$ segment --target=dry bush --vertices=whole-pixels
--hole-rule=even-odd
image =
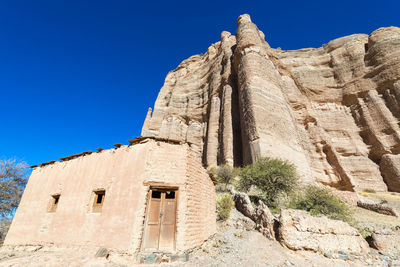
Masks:
[[[216,171],[216,178],[218,182],[224,185],[224,188],[220,188],[223,190],[221,191],[226,191],[228,185],[233,183],[234,178],[238,175],[238,170],[235,168],[231,167],[227,165],[220,165]]]
[[[11,223],[11,221],[9,220],[3,220],[5,221],[0,221],[0,245],[2,245],[6,236],[7,233],[10,225]]]
[[[27,181],[27,164],[24,162],[19,162],[13,158],[8,160],[0,160],[0,219],[8,216],[12,216],[18,206],[20,200],[25,186]]]

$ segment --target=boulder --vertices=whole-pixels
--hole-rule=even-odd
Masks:
[[[230,192],[232,194],[235,204],[236,209],[242,213],[244,215],[254,220],[255,216],[256,213],[254,208],[253,207],[249,197],[246,193],[241,192],[237,192],[233,189],[231,187]]]
[[[328,219],[327,217],[313,217],[307,211],[288,209],[283,211],[282,209],[279,220],[280,224],[279,229],[279,241],[288,248],[294,250],[309,250],[323,254],[339,253],[341,251],[346,251],[355,255],[366,254],[369,250],[369,246],[368,244],[357,230],[346,223],[341,221]]]
[[[256,228],[256,225],[254,221],[248,217],[245,216],[240,212],[236,209],[235,208],[231,210],[230,215],[230,216],[226,222],[227,225],[235,227],[237,229],[239,229],[252,230]]]
[[[274,230],[275,217],[272,214],[267,206],[260,200],[256,209],[254,209],[250,200],[249,196],[245,193],[241,192],[237,192],[233,189],[229,189],[232,195],[235,202],[236,209],[256,223],[256,229],[262,233],[265,236],[270,239],[274,238],[275,235]]]
[[[391,191],[400,192],[400,155],[396,155],[386,154],[382,157],[380,164],[380,169],[382,173],[384,180],[388,186],[388,189]]]
[[[357,201],[357,206],[366,209],[382,214],[387,215],[398,217],[398,215],[396,211],[391,207],[385,204],[380,203],[369,200],[361,199]]]
[[[273,239],[275,235],[274,228],[275,218],[272,214],[269,209],[263,202],[259,200],[257,210],[256,208],[254,219],[256,223],[256,229],[262,233],[265,236],[270,239]]]
[[[400,231],[382,230],[373,233],[370,242],[371,246],[381,251],[392,252],[400,252]]]

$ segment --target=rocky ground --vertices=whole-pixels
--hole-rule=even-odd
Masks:
[[[235,209],[233,209],[230,218],[225,222],[218,222],[218,232],[201,246],[189,252],[188,261],[182,261],[170,263],[164,262],[160,266],[308,266],[400,266],[400,251],[395,248],[400,241],[394,240],[394,244],[384,247],[380,251],[371,248],[369,253],[357,256],[346,251],[340,251],[336,254],[323,254],[304,250],[296,251],[290,250],[274,239],[269,239],[255,229],[255,223],[250,219]],[[128,255],[122,255],[111,252],[108,258],[100,257],[95,257],[97,249],[58,248],[54,247],[50,248],[30,247],[9,249],[3,246],[0,250],[0,266],[47,266],[51,267],[62,266],[156,266],[150,264],[142,265],[138,264],[135,257]],[[396,232],[400,231],[400,218],[381,214],[357,207],[353,207],[354,217],[361,228],[365,229],[365,233],[392,231]],[[358,192],[365,198],[379,202],[384,202],[393,207],[400,213],[400,193],[382,193]],[[384,235],[382,239],[385,243],[388,237]]]
[[[400,253],[388,252],[382,252],[372,249],[368,254],[361,256],[354,256],[345,251],[341,251],[336,255],[323,255],[308,251],[293,251],[286,248],[276,241],[268,239],[258,232],[252,229],[254,226],[250,220],[234,209],[231,214],[231,218],[227,222],[218,224],[218,233],[208,240],[202,246],[191,251],[187,262],[162,263],[156,266],[307,266],[387,266],[400,266]],[[0,266],[49,266],[53,267],[60,266],[154,266],[156,265],[142,265],[134,264],[135,259],[127,255],[120,255],[111,252],[108,258],[98,258],[94,257],[96,250],[65,248],[54,248],[48,249],[44,248],[34,251],[39,247],[30,247],[30,251],[2,248],[0,252]]]
[[[96,258],[93,256],[95,252],[88,250],[69,249],[65,248],[61,249],[51,248],[53,249],[42,249],[36,252],[8,250],[3,249],[0,253],[0,266],[13,266],[17,267],[24,266],[62,267],[67,266],[75,267],[82,266],[124,266],[106,259],[104,258]]]
[[[336,255],[323,255],[308,251],[293,251],[286,248],[276,241],[267,239],[260,233],[250,229],[249,225],[242,222],[246,219],[234,209],[232,217],[224,224],[220,224],[218,233],[199,248],[193,251],[189,262],[184,266],[400,266],[400,253],[388,252],[382,252],[372,249],[368,254],[361,256],[355,256],[351,255],[346,251],[341,251]]]
[[[400,217],[389,216],[381,214],[368,210],[358,207],[354,207],[352,208],[354,215],[354,217],[359,225],[359,229],[363,229],[367,233],[371,233],[375,231],[386,230],[388,229],[393,230],[400,230]],[[388,192],[381,192],[373,193],[362,192],[358,193],[363,197],[377,202],[386,202],[389,206],[393,207],[396,212],[400,215],[400,193]]]

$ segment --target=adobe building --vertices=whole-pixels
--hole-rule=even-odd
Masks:
[[[131,141],[131,145],[119,145],[114,149],[86,152],[64,158],[60,161],[53,161],[34,168],[4,243],[13,246],[24,245],[105,247],[111,250],[130,253],[145,252],[181,252],[199,245],[216,231],[215,190],[213,181],[201,164],[192,148],[187,144],[179,144],[146,138],[138,138]]]

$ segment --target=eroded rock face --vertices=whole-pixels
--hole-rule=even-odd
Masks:
[[[198,152],[199,159],[209,166],[215,166],[220,164],[239,165],[252,163],[262,156],[276,157],[286,159],[295,163],[304,183],[320,183],[351,191],[373,188],[377,191],[386,191],[388,183],[390,190],[400,191],[396,181],[400,180],[398,171],[400,164],[396,157],[400,152],[400,29],[396,27],[380,28],[369,35],[357,34],[333,40],[322,47],[287,51],[271,48],[265,40],[265,36],[251,20],[249,14],[238,17],[236,37],[225,31],[221,35],[221,41],[211,45],[205,54],[193,56],[181,63],[178,68],[167,75],[154,107],[154,111],[147,116],[142,131],[142,136],[155,136],[190,143]]]
[[[400,192],[400,155],[395,155],[387,154],[382,157],[382,159],[380,164],[380,168],[384,179],[387,185],[389,190],[392,191]]]
[[[280,222],[279,233],[279,241],[287,247],[294,250],[309,250],[324,254],[337,253],[340,251],[346,251],[352,254],[358,255],[363,254],[369,251],[369,245],[363,238],[358,231],[344,222],[335,220],[331,220],[325,217],[312,217],[307,211],[287,209],[289,210],[282,210],[279,221]]]

